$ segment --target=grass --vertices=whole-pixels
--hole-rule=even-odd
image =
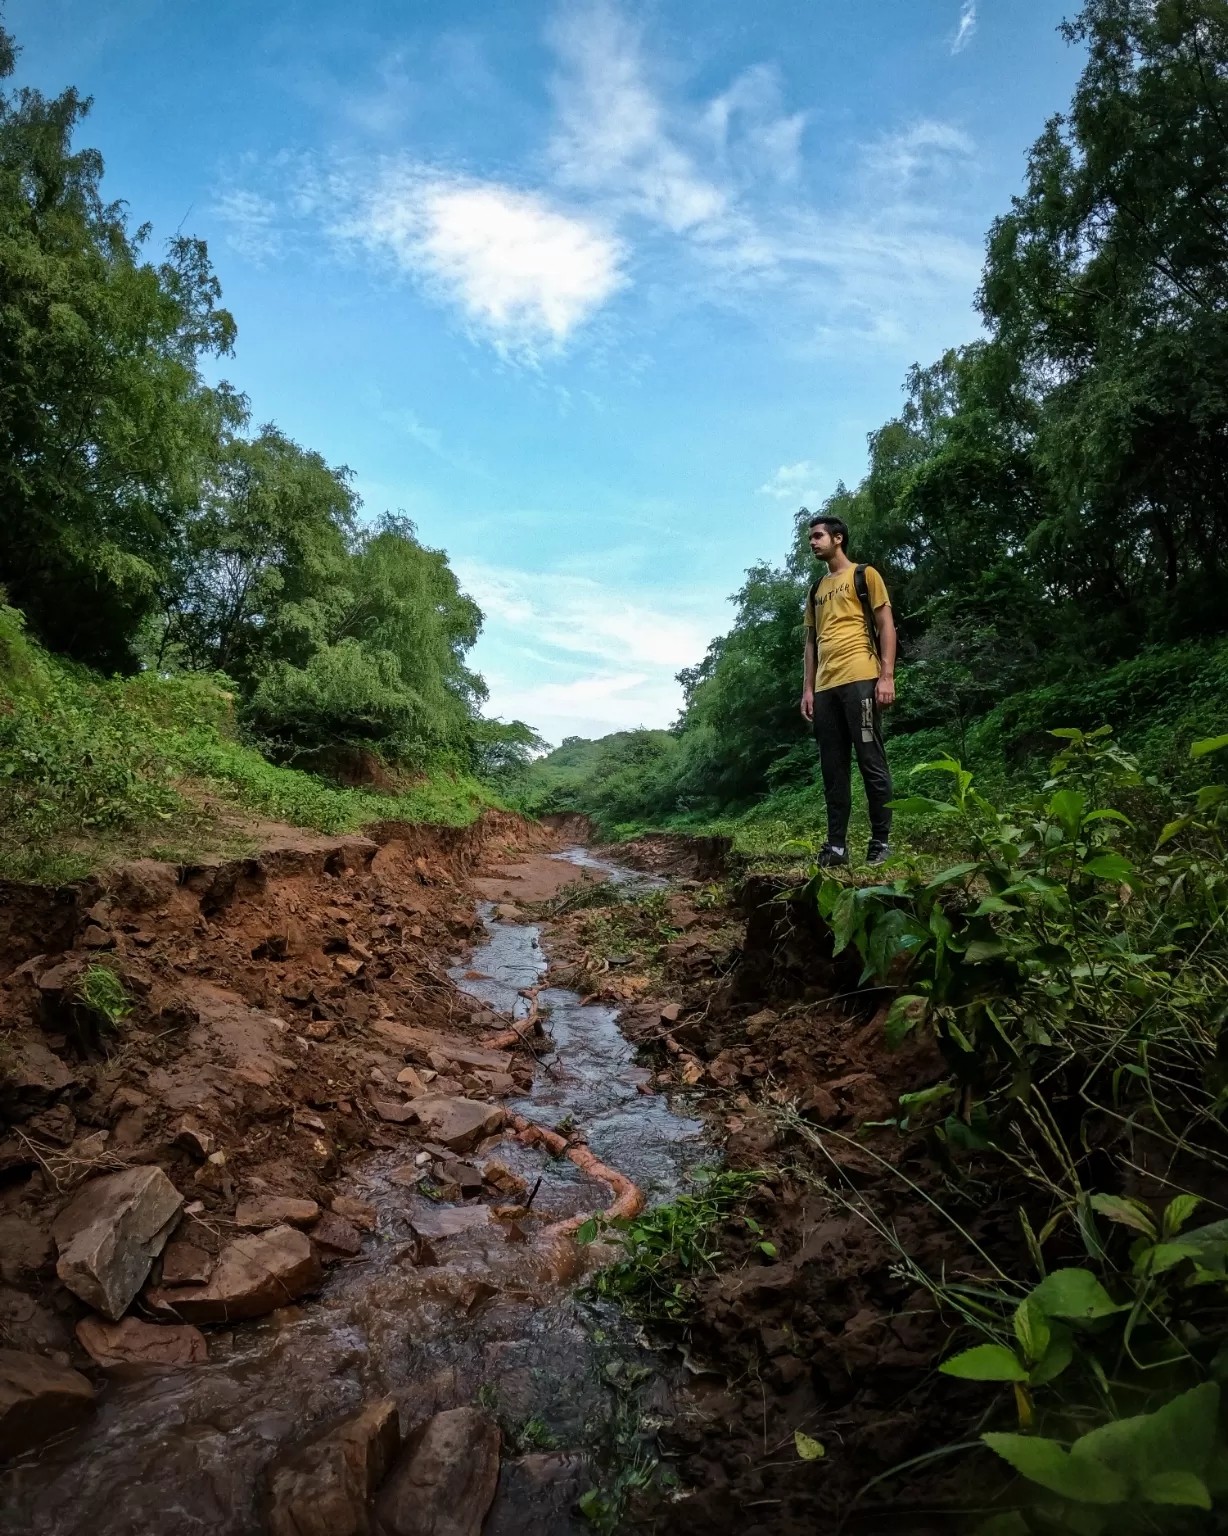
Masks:
[[[331,834],[347,832],[379,819],[467,826],[487,807],[503,803],[491,789],[467,774],[440,769],[424,774],[395,795],[338,786],[310,773],[274,764],[237,736],[233,696],[222,678],[198,675],[106,679],[50,656],[25,635],[18,612],[0,606],[0,877],[62,883],[118,858],[147,855],[183,860],[209,853],[238,851],[251,844],[246,822],[266,817]]]

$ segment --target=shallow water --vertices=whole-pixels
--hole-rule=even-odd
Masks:
[[[604,1409],[603,1371],[609,1366],[550,1244],[509,1244],[502,1227],[483,1228],[435,1243],[437,1266],[414,1267],[409,1218],[424,1199],[388,1178],[407,1153],[373,1156],[344,1187],[378,1207],[378,1233],[362,1260],[334,1267],[319,1297],[234,1330],[208,1329],[210,1362],[191,1371],[109,1371],[96,1414],[84,1427],[8,1469],[0,1493],[0,1528],[49,1536],[150,1536],[169,1531],[232,1536],[264,1530],[264,1469],[277,1453],[375,1397],[396,1395],[404,1423],[480,1399],[510,1428],[538,1419],[561,1448],[581,1447]],[[670,1198],[704,1154],[700,1123],[674,1113],[663,1097],[640,1094],[637,1085],[646,1079],[609,1006],[583,1006],[574,991],[545,987],[538,996],[548,1037],[534,1042],[543,1059],[531,1094],[508,1106],[546,1126],[571,1116],[599,1158],[638,1182],[651,1200]],[[488,942],[450,972],[461,987],[497,1008],[524,1016],[531,1005],[520,993],[540,984],[547,969],[536,926],[490,922],[486,907]],[[543,1179],[533,1210],[559,1217],[606,1206],[610,1192],[565,1159],[552,1159],[507,1138],[493,1152],[529,1180]],[[562,1536],[591,1528],[564,1507],[526,1523],[541,1491],[527,1471],[530,1463],[507,1462],[484,1536],[508,1536],[528,1530]],[[652,883],[652,877],[616,869],[575,848],[560,856],[624,882]],[[490,979],[464,980],[471,969]]]

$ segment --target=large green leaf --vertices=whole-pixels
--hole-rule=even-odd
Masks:
[[[1004,957],[1008,952],[1006,944],[1000,939],[978,939],[970,942],[964,953],[965,963],[972,965],[984,963]]]
[[[1057,790],[1046,805],[1046,813],[1060,825],[1068,840],[1072,841],[1076,838],[1081,825],[1086,806],[1086,797],[1079,791],[1069,788]]]
[[[896,996],[890,1005],[884,1027],[886,1043],[890,1049],[898,1048],[911,1030],[924,1020],[930,1001],[924,996],[906,993]]]
[[[1144,1477],[1179,1471],[1202,1475],[1209,1464],[1216,1441],[1220,1388],[1216,1382],[1207,1382],[1182,1393],[1145,1418],[1136,1442],[1137,1476]]]
[[[1155,1504],[1189,1506],[1209,1510],[1213,1506],[1207,1485],[1195,1474],[1184,1471],[1172,1471],[1153,1474],[1142,1481],[1140,1491],[1143,1501]]]
[[[1065,1268],[1054,1271],[1031,1292],[1031,1298],[1039,1304],[1048,1316],[1074,1321],[1093,1321],[1127,1309],[1127,1305],[1118,1305],[1090,1271],[1074,1268]]]
[[[978,862],[965,862],[947,868],[931,878],[926,884],[925,890],[935,890],[950,884],[963,883],[968,875],[979,870],[982,865]]]
[[[1153,1241],[1157,1235],[1156,1228],[1147,1209],[1138,1202],[1125,1197],[1100,1194],[1091,1195],[1090,1204],[1095,1211],[1113,1222],[1127,1226]]]
[[[1100,854],[1089,860],[1082,867],[1084,872],[1096,878],[1119,884],[1128,881],[1135,873],[1135,866],[1121,854],[1111,852]]]
[[[1026,1381],[1029,1374],[1012,1351],[1001,1345],[989,1343],[970,1348],[942,1363],[938,1368],[942,1373],[962,1379],[981,1381]]]
[[[1228,734],[1210,738],[1206,738],[1193,742],[1190,749],[1190,758],[1197,759],[1222,749],[1228,745]]]
[[[1031,1365],[1041,1360],[1048,1350],[1051,1333],[1048,1317],[1043,1308],[1032,1296],[1028,1296],[1016,1309],[1013,1318],[1013,1329],[1020,1348],[1026,1361]]]
[[[958,814],[959,807],[950,802],[939,801],[923,796],[914,795],[900,799],[896,799],[888,803],[888,808],[908,814],[920,815],[929,814]]]
[[[981,1436],[984,1443],[1026,1478],[1073,1502],[1100,1505],[1123,1503],[1129,1495],[1129,1483],[1125,1477],[1091,1458],[1074,1457],[1055,1440],[1010,1433],[988,1433]]]

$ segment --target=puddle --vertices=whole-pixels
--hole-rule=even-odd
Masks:
[[[145,1536],[164,1530],[242,1536],[264,1530],[263,1471],[278,1451],[377,1396],[395,1395],[405,1422],[480,1399],[510,1428],[537,1420],[536,1444],[579,1448],[609,1404],[602,1380],[610,1369],[545,1244],[510,1244],[501,1225],[483,1226],[436,1243],[437,1266],[413,1267],[409,1218],[424,1198],[389,1178],[415,1149],[369,1158],[345,1188],[379,1209],[378,1238],[362,1261],[334,1267],[320,1297],[233,1331],[209,1330],[210,1363],[190,1371],[110,1373],[93,1418],[83,1428],[8,1469],[0,1496],[0,1527],[45,1536]],[[652,1202],[671,1197],[705,1153],[700,1123],[673,1113],[664,1097],[641,1095],[633,1049],[618,1031],[615,1011],[560,988],[544,988],[538,996],[547,1035],[537,1046],[543,1057],[531,1094],[508,1102],[509,1107],[548,1127],[571,1115],[599,1159],[636,1180]],[[519,994],[541,983],[547,969],[536,926],[487,922],[489,942],[450,972],[461,987],[498,1008],[526,1015],[530,1003]],[[483,1536],[509,1536],[531,1529],[546,1536],[578,1536],[592,1527],[570,1512],[571,1497],[542,1500],[542,1477],[577,1476],[575,1459],[537,1456],[520,1466],[508,1461]],[[492,1152],[529,1180],[543,1179],[533,1210],[558,1218],[607,1205],[610,1192],[565,1159],[551,1159],[506,1138]],[[624,883],[657,883],[653,877],[603,864],[581,848],[559,856]],[[467,969],[491,979],[464,980]]]

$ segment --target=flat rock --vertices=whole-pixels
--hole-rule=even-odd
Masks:
[[[448,1206],[430,1207],[413,1213],[410,1218],[410,1225],[416,1236],[429,1240],[437,1240],[488,1225],[491,1217],[490,1208],[484,1205],[476,1204],[471,1206]]]
[[[433,1140],[454,1152],[468,1151],[481,1140],[501,1129],[505,1122],[505,1113],[499,1107],[463,1098],[429,1095],[415,1100],[413,1106],[419,1120],[428,1130]]]
[[[352,1197],[344,1196],[337,1196],[332,1199],[331,1210],[363,1231],[375,1231],[377,1222],[377,1212],[374,1206]]]
[[[148,1294],[149,1303],[157,1310],[194,1324],[240,1320],[262,1316],[316,1288],[322,1279],[322,1267],[309,1237],[291,1226],[282,1226],[235,1240],[221,1251],[209,1282],[204,1286],[156,1290]]]
[[[151,1325],[130,1316],[115,1325],[97,1318],[85,1318],[76,1325],[76,1335],[82,1346],[96,1363],[102,1366],[129,1364],[174,1368],[204,1363],[208,1357],[206,1340],[199,1330],[189,1325]]]
[[[357,1228],[335,1212],[329,1212],[322,1216],[312,1230],[312,1239],[325,1258],[354,1257],[361,1253],[361,1237]]]
[[[411,1453],[397,1464],[380,1496],[377,1507],[381,1523],[388,1536],[478,1536],[495,1494],[499,1471],[500,1433],[496,1424],[478,1408],[465,1407],[436,1414],[423,1429]]]
[[[397,1074],[396,1080],[409,1094],[411,1099],[428,1093],[427,1085],[420,1076],[416,1068],[408,1065]]]
[[[7,1112],[22,1107],[27,1115],[31,1108],[37,1109],[45,1106],[74,1081],[73,1074],[42,1040],[31,1038],[6,1046],[4,1070],[0,1078],[0,1111]]]
[[[483,1179],[494,1189],[504,1194],[521,1196],[527,1192],[527,1182],[513,1171],[506,1163],[498,1159],[490,1159],[485,1164],[482,1171]]]
[[[416,1101],[404,1102],[383,1097],[371,1092],[370,1097],[371,1105],[379,1119],[386,1123],[407,1124],[417,1120]]]
[[[207,1283],[212,1274],[215,1261],[212,1255],[197,1245],[187,1241],[173,1240],[167,1244],[162,1257],[161,1280],[163,1286],[198,1285]]]
[[[387,1398],[371,1404],[317,1440],[293,1453],[289,1461],[275,1467],[268,1478],[272,1500],[268,1528],[271,1536],[369,1536],[371,1529],[368,1502],[385,1478],[400,1449],[400,1431],[395,1399]]]
[[[140,1166],[86,1182],[56,1219],[52,1229],[59,1253],[56,1273],[67,1287],[110,1320],[118,1321],[145,1281],[154,1259],[162,1250],[178,1218],[184,1199],[163,1172],[155,1166]]]
[[[307,1226],[320,1216],[320,1206],[313,1200],[287,1196],[261,1196],[242,1200],[238,1203],[235,1214],[236,1224],[241,1228],[252,1230],[265,1230],[282,1225]]]
[[[77,1371],[57,1364],[43,1356],[19,1350],[0,1349],[0,1460],[20,1454],[80,1422],[92,1409],[95,1393],[89,1381]]]

